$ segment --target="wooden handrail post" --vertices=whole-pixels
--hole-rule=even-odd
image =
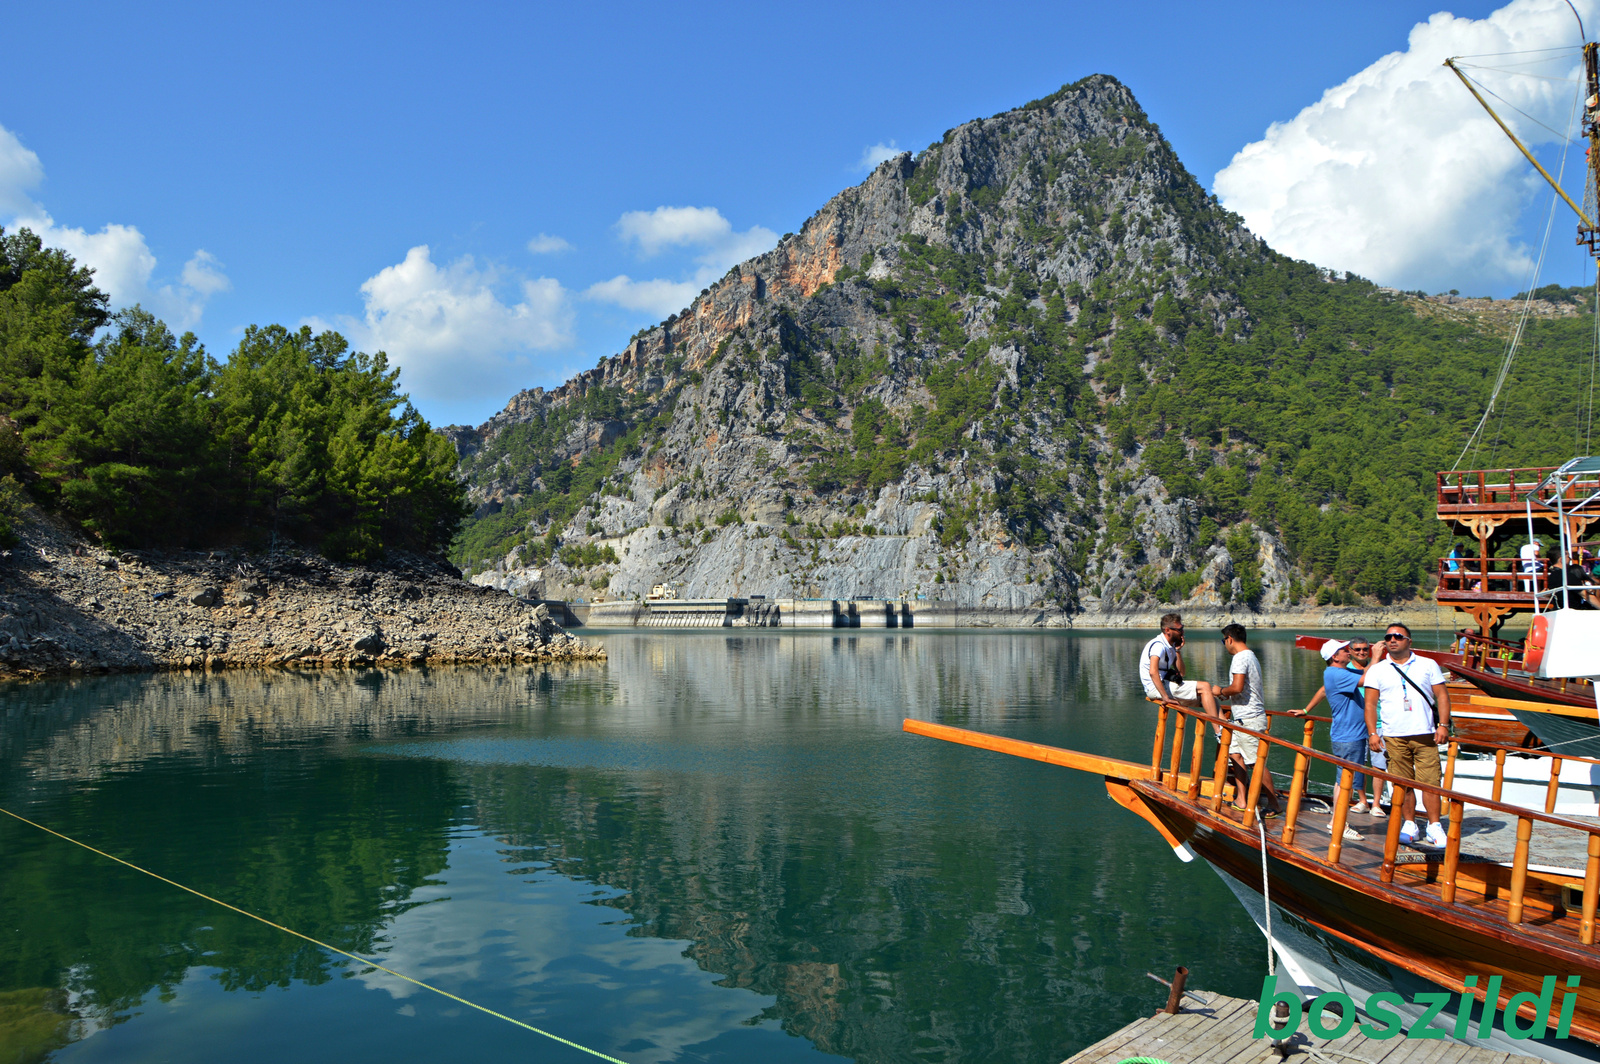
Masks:
[[[1443,786],[1446,790],[1453,789],[1453,783],[1459,749],[1459,742],[1452,738],[1447,745],[1447,758]]]
[[[1524,896],[1529,858],[1529,844],[1532,822],[1530,818],[1518,816],[1518,820],[1508,908],[1508,921],[1514,925],[1522,922]]]
[[[1592,833],[1588,836],[1587,857],[1580,929],[1580,940],[1583,945],[1593,945],[1595,940],[1595,919],[1597,904],[1600,899],[1600,836]]]
[[[1190,801],[1198,801],[1201,795],[1201,780],[1203,765],[1205,723],[1203,719],[1196,717],[1195,722],[1195,730],[1192,745],[1190,772],[1190,783],[1187,796]]]
[[[1266,739],[1257,739],[1256,761],[1252,769],[1242,824],[1246,829],[1253,827],[1256,819],[1256,808],[1262,786],[1262,781],[1265,769],[1269,745]]]
[[[1162,757],[1164,750],[1165,736],[1169,711],[1167,704],[1163,702],[1158,704],[1158,719],[1152,753],[1151,768],[1157,783],[1161,783],[1162,775]]]
[[[1495,751],[1495,771],[1492,783],[1491,799],[1499,803],[1502,799],[1506,753],[1502,748]]]
[[[1220,813],[1228,775],[1229,751],[1231,745],[1232,729],[1223,722],[1219,736],[1219,744],[1214,766],[1214,791],[1210,807],[1212,812]]]
[[[1441,889],[1441,900],[1446,904],[1453,904],[1455,900],[1460,853],[1460,843],[1465,804],[1461,801],[1452,799],[1449,803],[1448,812],[1450,823],[1448,831]]]
[[[1562,760],[1559,756],[1550,758],[1550,779],[1548,783],[1544,811],[1548,813],[1554,813],[1557,802],[1560,780]]]
[[[1354,777],[1354,773],[1345,773],[1340,780],[1336,789],[1331,829],[1332,839],[1329,847],[1327,861],[1333,865],[1338,865],[1340,861],[1344,831],[1347,822]]]
[[[1391,805],[1380,872],[1380,880],[1385,883],[1393,882],[1402,823],[1411,819],[1411,791],[1397,780],[1392,782],[1393,789]]]
[[[1307,780],[1310,758],[1304,754],[1296,752],[1295,763],[1280,836],[1282,843],[1286,846],[1292,846],[1296,835],[1297,819],[1300,811]],[[1353,775],[1347,771],[1344,775]]]
[[[1170,757],[1169,777],[1166,783],[1167,789],[1173,793],[1177,793],[1183,746],[1187,730],[1188,714],[1178,710],[1176,717],[1173,742]]]

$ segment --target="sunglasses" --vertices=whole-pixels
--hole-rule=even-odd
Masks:
[[[1403,634],[1393,633],[1388,633],[1383,638],[1387,641],[1404,641],[1409,639],[1409,637]]]

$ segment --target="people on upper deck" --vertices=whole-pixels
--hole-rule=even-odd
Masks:
[[[1189,680],[1184,677],[1184,664],[1181,651],[1184,644],[1184,626],[1180,613],[1167,613],[1161,619],[1161,632],[1146,644],[1142,653],[1140,679],[1147,696],[1156,700],[1175,703],[1191,707],[1200,706],[1214,717],[1218,711],[1211,684],[1205,681]]]
[[[1519,549],[1520,569],[1523,575],[1520,581],[1524,593],[1532,593],[1536,588],[1537,576],[1543,568],[1542,545],[1537,538],[1530,537],[1529,541]]]
[[[1447,572],[1452,573],[1457,573],[1461,571],[1461,562],[1464,556],[1459,544],[1452,545],[1450,552],[1444,557]]]
[[[1578,554],[1569,554],[1563,566],[1558,558],[1550,570],[1549,585],[1553,592],[1551,599],[1551,609],[1567,608],[1589,610],[1600,608],[1600,587],[1591,586],[1598,582],[1584,569]]]
[[[1391,775],[1438,787],[1441,776],[1438,746],[1447,740],[1451,706],[1445,679],[1437,663],[1412,653],[1411,630],[1400,621],[1389,624],[1384,636],[1386,657],[1371,664],[1365,675],[1365,713],[1370,750],[1384,750]],[[1424,837],[1428,846],[1444,847],[1446,839],[1440,820],[1440,799],[1437,793],[1424,792],[1421,799],[1429,822]],[[1401,830],[1401,841],[1409,843],[1419,838],[1415,825],[1408,822]],[[1403,810],[1391,809],[1391,815],[1408,815]]]
[[[1228,700],[1231,720],[1245,728],[1265,732],[1269,728],[1264,696],[1260,659],[1247,647],[1247,632],[1241,624],[1231,623],[1222,629],[1224,647],[1231,654],[1229,682],[1225,685],[1210,685],[1216,704],[1221,707],[1223,698]],[[1258,740],[1253,736],[1234,731],[1230,748],[1230,763],[1237,775],[1241,795],[1248,783],[1257,755]],[[1269,773],[1263,773],[1263,799],[1267,807],[1266,818],[1278,816],[1281,800]],[[1236,806],[1243,807],[1242,801],[1236,801]]]

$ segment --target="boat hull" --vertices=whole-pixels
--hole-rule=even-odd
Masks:
[[[1450,992],[1452,1001],[1429,1025],[1443,1030],[1451,1041],[1458,1016],[1459,993],[1417,976],[1320,929],[1273,902],[1270,941],[1278,959],[1306,1001],[1328,992],[1346,993],[1365,1017],[1367,1000],[1379,991],[1397,993],[1404,1004],[1386,1006],[1404,1016],[1403,1030],[1410,1031],[1423,1012],[1415,1003],[1418,993]],[[1589,1064],[1600,1059],[1600,1048],[1575,1038],[1512,1039],[1498,1014],[1487,1036],[1466,1038],[1467,1044],[1500,1052],[1537,1057],[1561,1064]],[[1263,934],[1267,935],[1267,904],[1260,893],[1212,865]],[[1475,1036],[1481,1017],[1481,1006],[1473,1009],[1468,1030]]]
[[[1593,952],[1575,949],[1534,950],[1505,933],[1454,918],[1435,903],[1397,904],[1395,897],[1377,897],[1335,868],[1312,860],[1286,860],[1269,846],[1268,879],[1273,909],[1274,942],[1292,975],[1307,995],[1336,990],[1347,993],[1363,1012],[1369,996],[1382,990],[1398,993],[1411,1009],[1407,1025],[1421,1013],[1412,1003],[1417,993],[1442,989],[1454,994],[1453,1011],[1467,976],[1476,976],[1481,988],[1494,974],[1503,977],[1502,1001],[1515,993],[1538,992],[1545,975],[1581,978],[1577,1013],[1571,1038],[1511,1039],[1497,1016],[1490,1035],[1469,1043],[1569,1064],[1600,1060],[1600,964]],[[1134,784],[1164,828],[1220,873],[1260,927],[1265,925],[1261,851],[1254,838],[1235,836],[1191,815],[1179,802],[1147,784]],[[1453,1030],[1457,1015],[1448,1009],[1433,1025]]]
[[[1555,714],[1513,708],[1512,713],[1537,735],[1544,746],[1561,755],[1600,758],[1600,730],[1595,721]]]

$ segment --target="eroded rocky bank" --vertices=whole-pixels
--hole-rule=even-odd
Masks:
[[[299,550],[108,553],[46,518],[33,516],[24,524],[22,542],[0,557],[0,677],[17,678],[90,671],[146,671],[180,669],[408,667],[441,664],[601,660],[605,649],[565,632],[544,607],[462,581],[454,568],[440,560],[398,553],[379,566],[343,566]]]

